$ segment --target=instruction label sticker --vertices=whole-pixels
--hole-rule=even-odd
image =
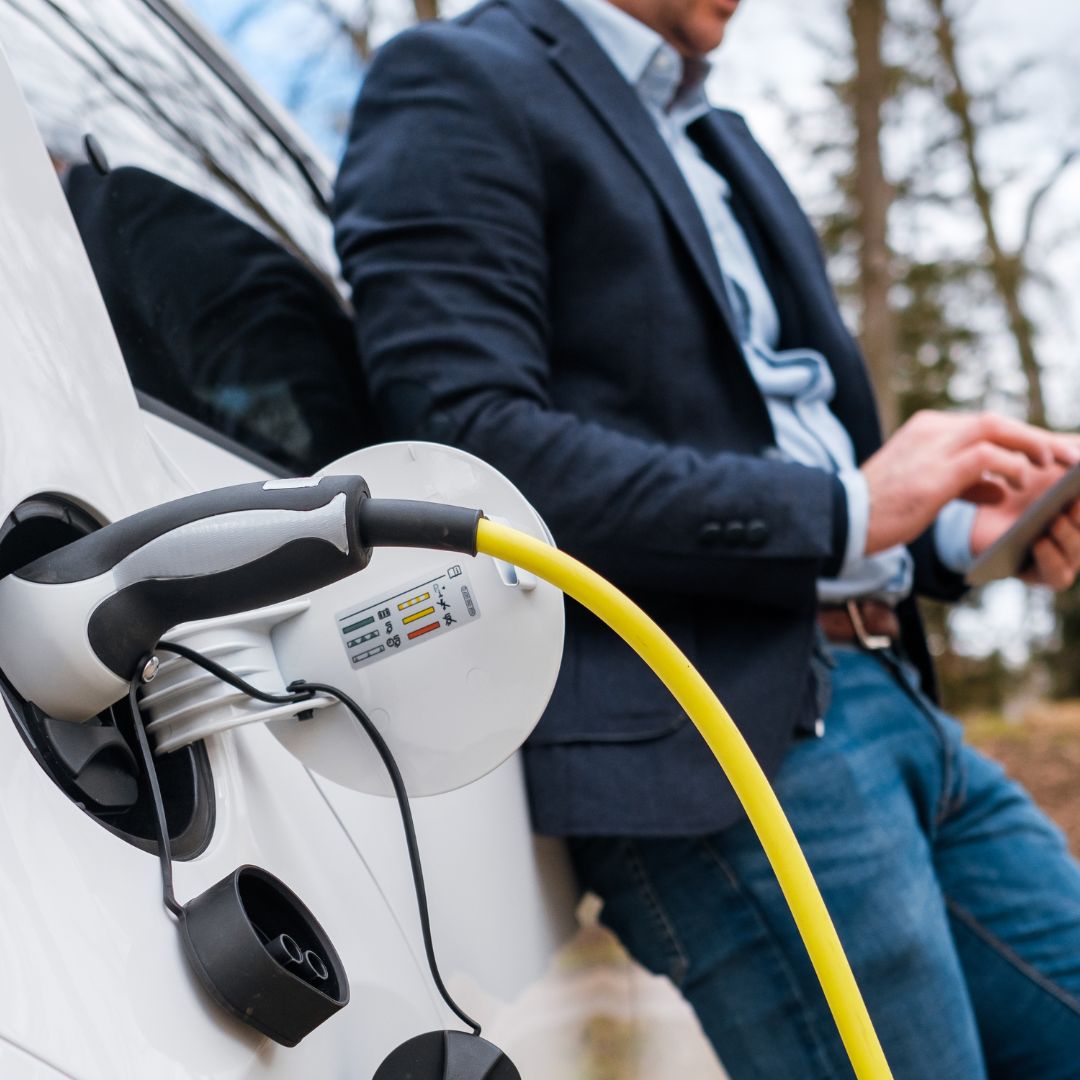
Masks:
[[[352,667],[356,669],[447,634],[479,618],[480,612],[475,592],[461,564],[452,564],[443,572],[398,589],[392,593],[349,608],[337,614],[337,625]]]

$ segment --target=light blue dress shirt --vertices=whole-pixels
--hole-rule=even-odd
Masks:
[[[732,210],[728,181],[705,160],[686,128],[711,110],[703,86],[710,67],[706,61],[686,61],[657,33],[607,0],[562,0],[585,25],[641,100],[675,159],[703,216],[727,287],[747,365],[764,397],[779,451],[786,459],[837,474],[847,495],[848,539],[839,577],[819,580],[818,593],[821,602],[835,604],[853,597],[874,596],[893,603],[911,592],[913,560],[902,545],[867,557],[865,551],[870,506],[866,482],[857,465],[850,437],[829,406],[836,389],[832,371],[822,354],[810,349],[779,349],[780,323],[775,303],[744,232]],[[976,508],[969,503],[955,502],[946,507],[935,526],[935,539],[942,562],[962,574],[971,563],[969,538]]]

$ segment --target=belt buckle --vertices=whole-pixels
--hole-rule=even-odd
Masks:
[[[849,598],[845,603],[845,607],[850,618],[855,635],[861,646],[868,651],[874,652],[889,649],[892,644],[891,638],[886,635],[877,635],[868,633],[859,610],[857,601]]]

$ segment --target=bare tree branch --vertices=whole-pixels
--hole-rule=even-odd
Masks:
[[[995,192],[988,183],[979,154],[980,127],[974,113],[974,100],[960,66],[956,29],[959,21],[946,0],[928,0],[936,16],[935,32],[940,58],[949,84],[944,103],[956,121],[959,139],[967,166],[971,193],[981,220],[990,260],[989,265],[998,294],[1005,310],[1010,331],[1016,346],[1022,372],[1028,387],[1028,418],[1035,424],[1046,426],[1047,417],[1040,365],[1036,354],[1034,328],[1024,309],[1021,293],[1028,273],[1022,250],[1008,252],[1000,240],[994,214]]]
[[[242,33],[252,20],[264,17],[269,8],[276,6],[275,0],[249,0],[251,1],[240,8],[224,28],[223,35],[226,39],[232,38]]]
[[[1032,238],[1039,210],[1060,180],[1080,155],[1080,148],[1074,148],[1067,151],[1029,201],[1025,215],[1021,241],[1018,250],[1018,256],[1022,259],[1026,259]]]

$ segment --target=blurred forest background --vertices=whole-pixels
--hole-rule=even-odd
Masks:
[[[1074,299],[1080,267],[1080,3],[1063,0],[744,0],[709,80],[712,102],[742,111],[816,221],[849,324],[862,340],[887,430],[922,408],[992,408],[1058,429],[1080,428],[1080,324]],[[949,708],[965,717],[972,739],[1005,762],[1067,830],[1075,852],[1080,852],[1080,588],[1057,597],[1005,581],[976,592],[952,611],[929,605],[926,614]],[[468,5],[462,0],[189,0],[254,74],[279,99],[331,159],[337,159],[364,67],[381,41],[416,20],[453,15]],[[586,912],[584,929],[532,1006],[541,1013],[564,1014],[570,1001],[586,1001],[588,1017],[570,1052],[580,1080],[645,1080],[660,1075],[723,1078],[690,1013],[670,987],[635,968]]]

